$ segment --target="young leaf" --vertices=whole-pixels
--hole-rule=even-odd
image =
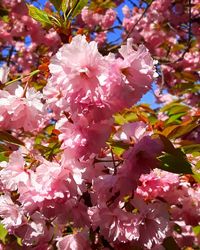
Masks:
[[[182,147],[183,150],[185,154],[186,153],[200,152],[200,144],[190,144],[192,145],[187,145]]]
[[[4,131],[0,131],[0,141],[6,142],[16,145],[23,146],[25,145],[24,142],[23,142],[10,134],[9,133]]]
[[[196,236],[198,236],[200,233],[200,225],[193,227],[193,231]]]
[[[70,5],[70,0],[61,0],[61,9],[63,13],[66,13],[67,10]]]
[[[122,141],[111,141],[110,144],[114,153],[119,156],[120,156],[124,153],[125,149],[126,151],[129,147],[130,146]]]
[[[39,9],[34,6],[30,5],[28,5],[29,13],[30,16],[34,19],[40,23],[41,23],[41,25],[45,27],[46,26],[51,26],[52,24],[51,20],[50,19],[48,14],[44,11]]]
[[[161,163],[159,167],[160,168],[166,171],[179,174],[193,174],[190,163],[188,162],[184,156],[184,154],[179,154],[181,153],[181,149],[179,152],[177,149],[177,155],[173,154],[165,153],[161,156],[157,158],[159,159]]]
[[[71,15],[72,17],[73,18],[79,14],[80,14],[82,9],[87,5],[88,1],[89,0],[78,0],[74,1],[75,3],[73,7],[72,6],[73,10]]]
[[[54,6],[57,11],[60,11],[61,10],[61,6],[63,1],[59,0],[50,0],[50,1]]]
[[[181,249],[177,244],[173,237],[168,237],[166,238],[165,238],[163,242],[163,247],[164,245],[165,250],[173,250],[171,249],[176,250],[181,250]]]
[[[6,237],[8,233],[8,232],[0,222],[0,241],[2,241],[5,245],[6,241]]]
[[[184,135],[190,132],[194,129],[198,127],[199,125],[200,127],[200,125],[195,122],[195,120],[191,121],[190,123],[178,125],[173,125],[166,128],[165,127],[164,131],[161,133],[165,136],[171,139],[175,139]]]
[[[163,169],[163,170],[171,172],[181,174],[179,173],[188,174],[193,174],[192,169],[191,171],[192,166],[191,165],[187,160],[185,155],[181,150],[180,148],[175,148],[168,138],[160,134],[159,135],[159,136],[164,146],[164,154],[157,158],[160,160],[160,164],[159,168]]]

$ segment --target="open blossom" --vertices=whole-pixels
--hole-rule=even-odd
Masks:
[[[5,83],[7,80],[8,79],[9,67],[4,64],[1,68],[0,66],[0,83]]]
[[[97,48],[97,43],[93,41],[88,43],[85,36],[78,35],[73,38],[71,43],[63,46],[52,58],[49,66],[51,77],[43,92],[50,109],[59,117],[61,110],[70,114],[72,119],[73,124],[62,118],[56,123],[56,128],[61,131],[59,139],[63,141],[62,146],[66,150],[71,151],[71,155],[75,155],[79,157],[93,153],[98,153],[102,146],[104,147],[111,131],[112,121],[110,118],[114,113],[132,105],[146,92],[153,79],[153,62],[148,51],[144,47],[140,47],[137,51],[133,50],[131,40],[125,45],[119,51],[123,58],[116,58],[112,53],[104,57],[99,52]],[[98,138],[98,145],[93,138]]]
[[[81,13],[81,17],[85,24],[86,24],[91,28],[93,28],[98,25],[102,27],[102,29],[106,29],[105,30],[109,28],[113,25],[116,18],[116,12],[112,9],[110,9],[106,10],[104,14],[95,13],[94,11],[89,9],[88,7],[84,7]]]
[[[98,51],[96,42],[87,42],[85,36],[78,35],[73,38],[71,43],[67,44],[60,48],[56,55],[52,57],[49,67],[51,75],[52,75],[48,83],[43,92],[51,109],[54,105],[56,105],[58,109],[74,113],[85,113],[93,111],[98,112],[99,119],[105,119],[105,113],[107,113],[107,117],[109,117],[114,113],[126,107],[129,107],[139,100],[143,94],[147,91],[153,79],[153,75],[154,71],[153,66],[153,62],[148,51],[143,46],[138,49],[138,51],[133,50],[131,41],[128,42],[128,45],[123,45],[119,52],[124,57],[116,59],[113,54],[103,57]],[[96,116],[94,112],[92,116]]]
[[[170,232],[169,215],[168,209],[167,205],[161,202],[157,202],[150,204],[146,205],[143,200],[136,196],[132,203],[131,204],[137,209],[138,209],[140,217],[139,228],[140,236],[139,241],[140,245],[142,245],[148,249],[151,249],[157,245],[161,245],[164,239],[168,236]]]
[[[200,204],[199,163],[200,157],[197,152],[199,148],[200,132],[199,123],[200,113],[198,107],[200,70],[200,33],[199,20],[200,0],[171,0],[133,1],[133,6],[125,6],[126,0],[52,1],[0,0],[0,46],[1,50],[0,57],[0,250],[137,250],[165,250],[165,248],[197,249],[200,244]],[[142,96],[151,89],[155,101],[162,104],[163,108],[138,104]],[[121,20],[120,10],[121,6],[125,18]],[[177,174],[164,171],[159,168],[171,170]],[[160,92],[151,85],[153,81],[157,86]],[[3,226],[8,232],[4,238]]]
[[[64,212],[63,207],[64,203],[71,197],[77,194],[77,185],[74,176],[80,178],[80,172],[78,177],[77,175],[78,169],[74,165],[68,167],[65,163],[65,166],[55,162],[50,162],[41,158],[41,164],[37,167],[35,171],[31,173],[31,180],[28,185],[22,184],[19,186],[18,191],[20,194],[19,201],[22,205],[25,211],[29,214],[36,210],[40,210],[43,215],[48,218],[52,218],[57,214]]]
[[[93,228],[100,227],[100,231],[104,236],[107,240],[114,242],[121,242],[125,243],[129,242],[133,242],[133,245],[138,246],[144,246],[148,249],[152,249],[153,246],[160,245],[168,234],[170,229],[169,224],[169,216],[166,205],[160,202],[152,204],[146,204],[141,200],[139,198],[135,198],[131,203],[136,210],[131,213],[123,210],[119,208],[115,208],[114,210],[104,207],[95,207],[89,208],[88,212],[91,219]]]
[[[23,96],[24,91],[22,87],[19,86],[15,91],[15,95],[12,95],[8,92],[4,90],[0,90],[0,125],[2,129],[17,129],[22,128],[26,131],[32,131],[39,128],[42,123],[44,119],[43,115],[45,114],[44,110],[44,106],[41,101],[42,95],[38,92],[33,89],[27,89],[25,96]]]
[[[129,178],[133,178],[133,180],[137,180],[140,176],[141,174],[145,174],[150,172],[150,170],[157,167],[158,165],[158,161],[156,157],[162,152],[163,147],[162,142],[156,139],[153,139],[152,140],[150,136],[145,136],[131,148],[125,152],[124,156],[125,160],[124,161],[123,166],[120,170],[120,171],[123,175],[127,175]]]
[[[126,77],[130,85],[136,88],[136,86],[144,89],[149,87],[152,81],[152,78],[154,73],[153,60],[145,46],[141,45],[136,52],[132,47],[133,40],[128,38],[127,45],[123,45],[119,50],[119,52],[122,56],[124,59],[121,66],[124,74]]]
[[[22,238],[22,243],[27,246],[32,246],[37,244],[38,245],[46,243],[52,238],[53,234],[53,228],[51,227],[47,227],[45,220],[45,219],[39,212],[35,212],[31,217],[30,221],[21,225],[15,230],[15,234],[19,237]]]
[[[78,233],[71,235],[67,235],[62,238],[58,239],[57,245],[58,249],[59,250],[75,250],[73,249],[80,250],[90,250],[91,248],[88,241],[87,237],[88,237],[86,233],[84,232],[78,232]]]
[[[164,193],[168,193],[173,190],[174,186],[176,186],[179,182],[179,178],[177,174],[167,172],[162,170],[156,169],[155,169],[150,172],[150,173],[145,175],[141,175],[140,180],[140,184],[137,189],[137,193],[141,196],[147,199],[154,199],[157,197],[162,197],[166,194]]]
[[[87,94],[95,93],[95,89],[98,87],[99,83],[98,77],[102,74],[106,67],[104,59],[98,51],[96,42],[92,42],[88,43],[84,36],[78,35],[73,38],[71,44],[66,44],[60,48],[56,55],[51,59],[51,63],[49,67],[52,77],[50,80],[61,86],[66,89],[70,93],[67,95],[77,92],[83,91],[84,96],[87,96]]]
[[[72,157],[77,156],[75,157],[80,157],[84,155],[89,155],[92,153],[98,153],[102,146],[102,148],[106,146],[105,142],[109,137],[111,131],[112,119],[111,121],[107,120],[102,121],[98,123],[89,123],[87,119],[85,117],[81,117],[79,121],[75,124],[70,123],[66,118],[64,118],[60,119],[56,125],[56,128],[60,130],[61,134],[59,135],[59,139],[63,142],[61,147],[70,153],[68,154]],[[95,142],[98,140],[98,143]]]
[[[119,240],[120,242],[124,242],[124,243],[132,240],[136,240],[139,238],[138,227],[138,222],[137,218],[134,214],[128,213],[122,210],[117,208],[113,211],[107,208],[103,208],[94,207],[90,208],[88,213],[91,218],[92,224],[95,230],[99,225],[100,227],[100,231],[104,236],[105,237],[110,240],[113,241]]]
[[[144,136],[151,135],[152,132],[148,131],[147,132],[148,126],[143,122],[136,122],[132,123],[127,123],[122,126],[117,132],[114,137],[114,139],[123,141],[129,143],[133,142],[135,143],[142,139]]]
[[[16,204],[12,201],[11,197],[7,194],[0,196],[0,217],[4,219],[1,221],[5,226],[8,229],[12,230],[12,228],[17,227],[21,225],[23,221],[23,213],[21,208]]]
[[[21,184],[25,183],[23,184],[28,185],[30,181],[30,175],[31,171],[25,169],[25,163],[22,155],[20,151],[15,151],[10,155],[9,162],[7,163],[2,161],[0,165],[2,169],[0,172],[0,178],[2,185],[3,183],[3,188],[12,191],[16,191],[20,185]]]

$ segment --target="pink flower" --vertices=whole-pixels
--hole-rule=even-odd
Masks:
[[[97,51],[97,42],[87,42],[85,37],[78,35],[72,39],[72,42],[63,46],[52,59],[51,63],[49,67],[52,76],[49,81],[43,92],[49,106],[57,115],[61,110],[72,114],[74,122],[78,121],[80,113],[89,119],[89,123],[93,121],[108,119],[111,115],[126,107],[129,107],[139,100],[142,95],[148,90],[147,85],[149,86],[153,78],[153,66],[151,57],[147,50],[142,46],[137,52],[131,48],[130,41],[128,46],[123,46],[120,51],[125,59],[118,58],[117,60],[113,54],[104,57]],[[129,73],[132,73],[131,78]]]
[[[129,83],[136,91],[142,89],[143,89],[142,94],[148,90],[152,81],[154,73],[153,59],[151,57],[148,51],[143,45],[139,46],[138,50],[137,51],[133,50],[132,46],[133,40],[128,38],[127,45],[123,45],[119,51],[120,53],[124,59],[122,62],[121,67],[122,71],[126,77]]]
[[[116,18],[116,12],[112,9],[108,9],[103,17],[101,21],[101,22],[100,26],[101,25],[103,29],[107,29],[111,27],[113,25]]]
[[[111,241],[115,241],[117,240],[124,243],[129,241],[136,240],[139,238],[138,227],[138,223],[137,219],[134,214],[128,213],[122,210],[117,208],[113,211],[107,208],[103,208],[94,207],[90,208],[88,212],[91,219],[93,228],[96,229],[99,225],[101,234],[107,239]]]
[[[100,45],[104,44],[106,42],[107,36],[107,32],[103,31],[105,32],[100,32],[96,34],[95,41]]]
[[[128,18],[129,18],[131,13],[130,14],[130,10],[128,6],[126,5],[124,5],[122,9],[122,11],[125,17]]]
[[[49,226],[50,227],[47,227],[45,219],[39,212],[37,212],[32,215],[30,220],[28,223],[24,223],[23,225],[19,227],[15,230],[15,234],[19,237],[22,238],[22,242],[25,246],[29,246],[38,245],[46,243],[50,241],[53,235],[53,228]]]
[[[109,137],[111,130],[112,121],[106,120],[96,123],[89,123],[87,119],[86,118],[82,116],[79,121],[74,124],[70,123],[66,118],[62,118],[56,125],[56,128],[61,131],[61,135],[60,133],[59,138],[62,142],[63,140],[62,148],[64,148],[68,154],[72,157],[77,156],[75,157],[87,156],[91,155],[93,153],[97,153],[100,151],[101,147],[105,147],[106,146],[105,142]],[[95,142],[98,141],[98,143]]]
[[[86,6],[86,7],[83,8],[81,12],[81,17],[84,23],[85,23],[91,28],[93,28],[96,24],[97,26],[99,22],[100,24],[101,19],[101,15],[97,14],[96,14]]]
[[[150,174],[145,175],[141,175],[140,180],[141,185],[139,185],[137,189],[137,193],[141,195],[143,197],[147,199],[154,199],[157,197],[162,197],[166,194],[164,193],[171,192],[169,191],[174,189],[172,188],[177,185],[179,182],[179,178],[178,174],[175,174],[164,171],[158,169],[154,169],[154,170],[150,172]]]
[[[199,234],[197,235],[196,236],[191,225],[187,225],[184,221],[175,221],[176,225],[175,226],[179,228],[179,232],[176,232],[174,229],[173,235],[179,247],[184,248],[188,246],[188,247],[193,246],[199,246],[200,244],[200,238]]]
[[[97,47],[97,43],[93,42],[87,43],[85,36],[78,35],[73,38],[71,44],[66,44],[60,48],[56,55],[51,59],[51,64],[48,66],[53,77],[49,80],[64,87],[69,93],[68,95],[82,91],[84,96],[90,95],[91,93],[95,95],[95,91],[99,84],[98,78],[104,71],[106,66],[105,61],[101,55],[98,51]]]
[[[9,71],[9,67],[4,64],[1,68],[0,66],[0,83],[4,83],[7,82]]]
[[[28,185],[20,185],[19,190],[20,195],[19,200],[23,206],[27,213],[31,213],[37,209],[44,210],[46,217],[52,216],[52,209],[54,210],[53,214],[55,214],[55,207],[57,207],[56,203],[62,204],[69,198],[71,193],[75,195],[76,189],[76,185],[74,181],[71,177],[71,171],[68,169],[60,166],[60,164],[43,160],[42,164],[37,167],[35,172],[31,172],[31,183]]]
[[[84,7],[82,10],[81,15],[81,17],[85,24],[89,26],[91,28],[93,28],[98,25],[102,27],[101,28],[105,30],[109,28],[113,25],[116,18],[116,13],[113,9],[109,9],[104,12],[104,14],[100,14],[95,12],[94,11],[89,9],[88,7]]]
[[[150,204],[146,204],[140,199],[136,196],[134,200],[130,203],[139,211],[139,235],[140,233],[139,241],[139,245],[145,246],[147,249],[151,249],[157,245],[161,245],[164,239],[169,235],[170,231],[169,217],[168,208],[166,204],[161,202],[157,202]]]
[[[15,91],[15,95],[10,95],[7,91],[1,90],[0,93],[0,125],[2,129],[17,129],[22,128],[26,131],[32,131],[39,128],[42,124],[44,119],[44,106],[41,101],[42,95],[38,92],[31,88],[27,90],[25,95],[23,98],[23,94],[24,90],[19,86]]]
[[[134,147],[125,152],[124,156],[125,160],[123,165],[125,166],[123,167],[122,167],[120,171],[121,173],[126,175],[135,180],[139,178],[141,174],[149,173],[151,169],[156,168],[158,165],[158,161],[156,157],[162,152],[163,146],[160,140],[152,139],[148,136],[145,136],[138,142],[134,145]]]
[[[14,204],[9,195],[7,194],[0,196],[0,217],[4,218],[3,219],[1,222],[5,225],[5,228],[11,230],[15,227],[16,227],[20,226],[23,222],[24,219],[22,210],[18,205]]]
[[[58,250],[91,250],[91,248],[89,244],[88,237],[85,233],[86,232],[78,232],[78,233],[71,235],[64,236],[63,238],[58,239],[57,245]]]
[[[0,171],[0,179],[3,184],[5,190],[6,189],[7,189],[11,191],[16,191],[20,185],[21,184],[28,185],[30,182],[30,176],[31,170],[26,170],[25,167],[25,163],[22,155],[20,151],[15,151],[10,155],[8,163],[4,162],[3,161],[0,165],[4,168]]]
[[[152,132],[146,130],[148,129],[147,124],[146,124],[143,122],[136,122],[132,123],[127,123],[122,126],[119,131],[118,130],[114,137],[116,140],[120,140],[125,142],[128,143],[134,142],[135,143],[142,139],[144,136],[151,135],[152,133]]]

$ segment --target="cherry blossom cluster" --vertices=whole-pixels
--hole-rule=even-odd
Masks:
[[[123,6],[123,12],[124,16],[123,23],[125,30],[124,36],[126,36],[128,31],[136,44],[144,43],[151,53],[154,58],[159,61],[161,74],[160,85],[164,85],[173,93],[178,93],[182,88],[177,86],[199,81],[200,77],[199,74],[200,58],[199,53],[200,49],[199,44],[199,1],[197,0],[187,1],[155,0],[148,6],[147,10],[141,8],[139,9],[136,7],[131,10],[128,6]],[[193,94],[193,98],[191,95],[188,99],[195,99],[198,94]],[[164,13],[161,16],[160,13]]]
[[[122,0],[110,1],[94,0],[84,6],[75,5],[69,0],[66,8],[53,1],[47,2],[37,18],[40,22],[33,19],[28,11],[29,6],[22,0],[2,0],[1,7],[9,12],[6,19],[0,19],[0,46],[3,51],[0,66],[0,250],[20,249],[29,250],[93,250],[150,249],[154,250],[175,249],[197,249],[200,244],[200,220],[199,119],[200,115],[196,90],[199,77],[199,28],[197,24],[199,12],[198,1],[181,1],[157,0],[151,1],[144,12],[143,5],[130,9],[126,6],[123,7],[124,19],[121,28],[125,30],[122,44],[110,48],[106,36],[113,26],[117,18],[117,11],[111,7],[120,5]],[[163,105],[155,110],[144,104],[138,104],[144,94],[151,90],[158,76],[156,70],[163,76],[157,79],[162,85],[175,86],[187,78],[194,88],[180,97],[179,90],[163,93],[159,90],[153,90],[157,102]],[[44,26],[44,21],[49,15],[58,24]],[[183,45],[181,40],[189,41]],[[161,62],[167,58],[166,63]],[[76,7],[79,12],[75,13]]]
[[[6,20],[0,20],[0,35],[1,39],[0,44],[0,48],[5,50],[8,49],[8,53],[10,53],[10,58],[8,64],[10,65],[10,69],[11,73],[16,74],[22,72],[26,74],[30,72],[34,66],[38,68],[38,64],[40,61],[40,54],[38,53],[39,47],[43,50],[42,54],[50,55],[57,50],[61,43],[61,40],[58,34],[53,28],[47,31],[43,29],[39,23],[29,16],[27,7],[25,2],[21,0],[17,1],[7,1],[3,0],[2,3],[2,8],[4,8],[9,12],[8,16]],[[49,49],[49,52],[45,51],[45,47]],[[27,46],[24,44],[27,43]]]
[[[98,11],[101,13],[96,12],[96,14],[92,9],[91,11],[88,7],[84,7],[81,13],[81,18],[84,23],[85,26],[86,24],[88,28],[92,30],[95,30],[96,27],[100,27],[101,30],[102,31],[95,34],[95,41],[96,41],[100,44],[104,44],[106,40],[107,30],[113,26],[114,22],[116,19],[116,13],[113,9],[109,9],[105,11]]]

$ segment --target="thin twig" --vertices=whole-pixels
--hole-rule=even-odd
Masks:
[[[112,149],[111,150],[112,159],[114,168],[114,173],[112,174],[116,175],[117,173],[117,167],[115,163],[114,155]]]
[[[153,0],[151,3],[147,5],[147,6],[143,12],[140,17],[128,32],[124,38],[121,44],[119,45],[113,45],[112,47],[108,48],[108,52],[110,52],[114,50],[119,48],[119,46],[120,48],[122,44],[126,42],[126,41],[134,30],[135,28],[138,24],[143,18],[149,9],[151,5],[153,2]]]
[[[12,45],[9,51],[9,54],[7,60],[7,66],[11,65],[10,64],[12,55],[14,51],[14,46]]]
[[[189,21],[188,24],[188,35],[187,44],[185,49],[180,57],[176,60],[172,62],[173,64],[178,62],[184,59],[185,53],[186,55],[187,51],[188,53],[191,47],[192,31],[192,5],[191,0],[188,0],[189,7],[188,16]]]

